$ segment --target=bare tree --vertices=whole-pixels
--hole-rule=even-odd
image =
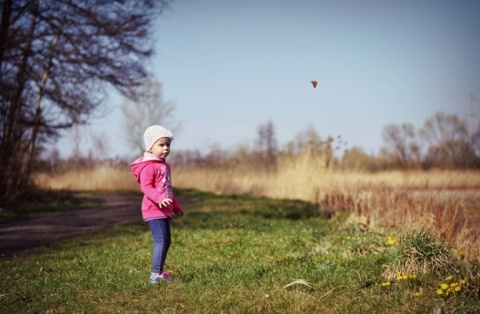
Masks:
[[[415,164],[418,164],[420,157],[420,152],[415,130],[413,124],[405,123],[400,125],[390,124],[384,127],[383,132],[383,138],[386,146],[384,151],[389,159],[393,159],[396,164],[402,168],[408,168]]]
[[[60,153],[56,147],[52,147],[48,154],[48,159],[50,171],[52,173],[54,173],[57,167],[57,165],[60,159]]]
[[[124,135],[129,147],[133,150],[141,152],[145,150],[142,144],[142,140],[143,133],[148,126],[155,124],[164,125],[174,133],[180,128],[179,124],[173,122],[173,115],[175,107],[174,103],[170,101],[164,101],[163,96],[163,91],[161,83],[156,81],[146,83],[141,87],[136,100],[125,100],[122,105],[122,111],[124,119]]]
[[[342,165],[345,169],[349,169],[358,171],[371,170],[372,158],[366,154],[362,148],[358,147],[353,147],[353,148],[346,150],[343,156],[342,161]]]
[[[277,142],[275,134],[275,128],[272,122],[271,121],[259,126],[257,130],[258,137],[256,142],[256,146],[260,153],[260,164],[270,170],[276,169],[277,157],[277,150],[278,152]]]
[[[323,144],[322,140],[320,136],[317,132],[314,127],[310,126],[303,130],[297,133],[294,140],[290,141],[287,145],[286,149],[289,154],[295,154],[306,151],[307,149],[314,153],[321,152],[323,148]]]
[[[59,131],[75,124],[85,124],[90,115],[103,103],[109,85],[128,98],[137,98],[132,88],[141,85],[149,75],[143,64],[153,53],[151,40],[154,20],[161,12],[167,1],[158,0],[129,0],[117,1],[95,0],[24,0],[8,1],[2,3],[2,20],[0,24],[0,168],[2,175],[0,179],[0,197],[13,196],[28,184],[33,158],[44,143],[54,140],[59,136]]]
[[[80,157],[81,159],[80,150],[80,146],[82,139],[81,125],[76,124],[71,128],[72,134],[71,133],[73,145],[72,156],[74,163],[75,167],[79,166]]]
[[[476,155],[479,156],[480,156],[480,121],[477,125],[476,131],[472,134],[471,139],[474,149]]]
[[[99,159],[101,163],[105,163],[108,155],[108,150],[109,152],[110,148],[108,144],[108,138],[104,132],[100,132],[102,133],[94,135],[92,137],[92,152],[98,161]]]
[[[426,158],[426,162],[434,166],[451,167],[470,167],[477,163],[478,158],[475,154],[475,150],[471,143],[466,123],[460,119],[457,115],[453,114],[449,115],[442,113],[436,113],[433,117],[427,120],[420,132],[423,139],[430,144]]]

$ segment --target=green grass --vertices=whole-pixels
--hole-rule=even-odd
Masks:
[[[412,277],[399,280],[384,278],[385,269],[395,267],[405,252],[405,241],[398,240],[394,245],[385,245],[386,236],[393,234],[397,240],[395,230],[382,230],[366,233],[360,225],[343,213],[330,219],[322,218],[315,206],[304,202],[255,198],[244,195],[227,197],[193,191],[177,191],[194,199],[194,203],[185,207],[186,216],[172,222],[172,246],[167,259],[167,268],[174,278],[170,284],[151,284],[148,280],[150,268],[152,241],[147,225],[142,222],[110,228],[92,236],[80,237],[44,251],[38,255],[1,261],[0,313],[286,313],[429,313],[440,309],[444,312],[476,312],[479,306],[478,281],[472,280],[478,272],[477,266],[459,267],[452,282],[467,278],[460,291],[446,295],[438,295],[437,290],[445,279],[433,273],[419,273]],[[284,287],[300,279],[306,281]]]

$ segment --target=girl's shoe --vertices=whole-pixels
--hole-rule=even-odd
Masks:
[[[165,270],[160,274],[160,278],[161,277],[167,282],[171,281],[172,278],[170,274]]]
[[[157,273],[151,273],[150,275],[150,279],[151,283],[154,283],[159,282],[163,280],[163,281],[168,282],[171,280],[171,276],[167,271],[163,271],[163,272],[159,274]]]
[[[151,283],[155,283],[159,282],[163,280],[163,278],[160,274],[156,273],[153,273],[153,271],[150,275],[150,281]]]

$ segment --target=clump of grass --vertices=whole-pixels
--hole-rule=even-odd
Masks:
[[[456,266],[456,261],[452,254],[452,250],[446,242],[437,238],[431,231],[415,231],[407,233],[402,242],[397,254],[396,259],[392,266],[387,269],[384,274],[386,278],[394,278],[398,274],[425,274],[429,273],[438,276],[442,276],[455,270]]]

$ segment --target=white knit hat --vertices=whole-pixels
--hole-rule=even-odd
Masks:
[[[173,135],[170,131],[159,125],[154,125],[149,127],[145,130],[145,131],[143,136],[146,149],[146,151],[149,151],[157,140],[164,137],[171,138],[169,139],[173,140]]]

